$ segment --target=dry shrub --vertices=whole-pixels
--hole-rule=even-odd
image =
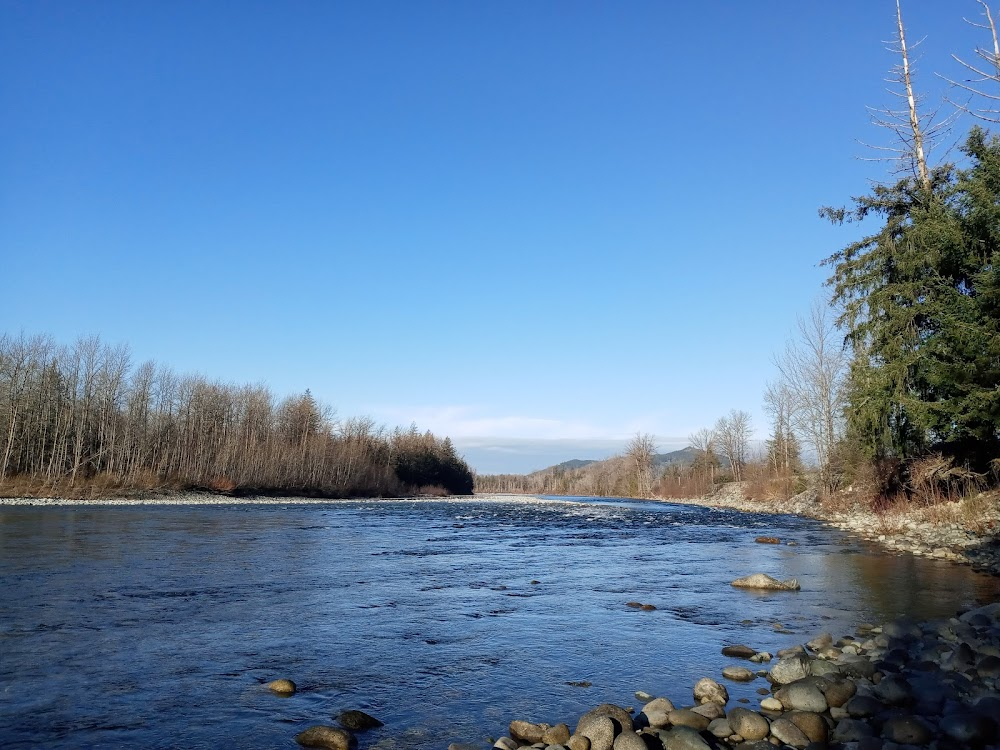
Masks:
[[[655,494],[659,497],[664,498],[687,499],[704,497],[712,493],[713,485],[708,474],[692,473],[677,474],[676,476],[664,476],[655,487]]]
[[[440,485],[426,485],[420,487],[417,493],[420,496],[435,497],[445,497],[450,494],[447,489]]]
[[[819,493],[819,505],[828,513],[845,513],[849,511],[856,505],[857,497],[857,493],[852,490],[839,490],[835,491],[821,485]]]
[[[216,477],[208,482],[208,486],[212,491],[224,494],[230,494],[237,488],[237,484],[234,481],[227,477]]]
[[[747,466],[746,473],[747,478],[744,487],[744,492],[748,498],[755,500],[786,500],[807,489],[808,483],[804,477],[793,472],[782,470],[776,470],[766,463],[755,463]]]
[[[929,506],[962,499],[982,489],[986,484],[986,477],[965,467],[956,467],[952,458],[937,453],[912,461],[909,467],[909,476],[908,489],[910,495],[918,505]]]
[[[154,471],[144,470],[137,473],[130,482],[132,486],[141,490],[153,490],[163,487],[164,483],[160,476]]]

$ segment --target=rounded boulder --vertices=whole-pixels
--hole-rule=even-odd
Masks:
[[[304,747],[315,748],[321,748],[327,750],[355,750],[357,746],[357,739],[349,732],[337,727],[318,725],[309,728],[298,734],[295,738],[296,742]]]
[[[770,731],[770,724],[766,718],[760,714],[748,709],[737,707],[730,710],[727,715],[727,719],[734,732],[749,741],[754,741],[764,739]]]
[[[696,704],[701,704],[709,702],[717,703],[724,705],[729,701],[729,695],[727,689],[712,678],[704,677],[695,684],[693,691],[693,696]]]

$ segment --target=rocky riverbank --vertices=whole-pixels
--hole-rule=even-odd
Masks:
[[[749,750],[772,750],[776,747],[803,749],[876,750],[1000,748],[1000,619],[1000,602],[945,620],[917,624],[904,618],[878,627],[862,624],[854,635],[836,639],[825,633],[804,645],[794,644],[773,657],[746,646],[726,646],[723,654],[745,659],[748,668],[735,664],[723,670],[722,683],[710,676],[699,681],[683,703],[676,704],[669,698],[636,694],[645,702],[640,712],[604,703],[578,718],[572,731],[568,723],[536,723],[539,718],[558,721],[567,717],[517,717],[509,725],[509,735],[494,742],[498,750],[530,747],[548,750],[706,750],[710,748],[745,748]],[[725,679],[760,680],[759,705],[730,705]],[[479,745],[452,745],[449,750],[471,750]]]
[[[958,502],[947,502],[932,506],[891,509],[877,514],[861,503],[846,501],[835,507],[820,502],[818,491],[812,489],[787,499],[753,499],[746,496],[740,482],[722,485],[713,495],[692,499],[668,499],[664,502],[728,508],[753,513],[785,513],[814,518],[880,545],[891,551],[920,555],[970,565],[983,572],[1000,576],[1000,493],[986,493]]]

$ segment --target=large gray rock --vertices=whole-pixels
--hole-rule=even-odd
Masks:
[[[509,737],[500,737],[492,746],[498,750],[517,750],[518,744],[516,741]]]
[[[788,719],[794,723],[806,736],[810,742],[826,743],[829,735],[829,728],[825,719],[821,714],[812,712],[794,711],[787,714],[783,717]]]
[[[580,722],[589,717],[604,716],[611,718],[618,725],[619,731],[634,730],[634,725],[630,713],[620,706],[605,703],[600,705],[589,711],[581,717]],[[577,724],[577,732],[579,732],[580,723]]]
[[[545,730],[540,741],[548,745],[566,745],[571,736],[568,726],[564,723],[560,723]]]
[[[723,705],[712,701],[696,706],[691,709],[692,711],[708,718],[710,721],[725,716],[725,709]]]
[[[816,652],[819,652],[829,647],[833,644],[833,636],[829,633],[823,633],[806,643],[808,648]]]
[[[727,719],[734,732],[750,741],[762,739],[769,735],[770,725],[767,719],[758,713],[741,707],[734,707],[728,712]]]
[[[794,654],[780,659],[771,669],[768,674],[768,678],[775,684],[785,685],[804,678],[810,675],[810,658],[804,654]]]
[[[321,725],[317,725],[304,730],[295,737],[296,742],[304,747],[315,748],[321,748],[325,750],[354,750],[357,746],[357,740],[351,733],[341,728]]]
[[[711,720],[700,713],[696,713],[690,709],[682,708],[670,712],[669,719],[672,726],[676,727],[680,726],[692,728],[698,731],[706,730]]]
[[[541,724],[520,720],[514,720],[510,722],[509,729],[510,736],[515,739],[530,744],[541,742],[545,733],[550,727],[546,724]]]
[[[712,678],[704,677],[695,684],[693,691],[693,696],[696,704],[701,704],[709,702],[713,702],[725,705],[729,699],[729,695],[727,689]]]
[[[658,697],[646,704],[641,712],[640,717],[644,716],[648,725],[653,728],[661,728],[669,726],[670,723],[668,717],[669,713],[675,708],[671,701],[662,697]]]
[[[573,734],[565,745],[571,750],[591,750],[591,743],[588,737],[578,734]]]
[[[785,708],[795,710],[821,713],[827,710],[828,704],[825,697],[818,687],[804,680],[786,685],[775,694]]]
[[[756,677],[755,673],[743,667],[733,666],[727,666],[722,669],[722,674],[724,678],[738,682],[748,682],[754,680]]]
[[[789,718],[781,717],[774,720],[771,724],[770,731],[771,735],[787,745],[797,748],[805,748],[809,743],[808,737]]]
[[[645,743],[640,736],[633,731],[626,731],[616,737],[613,744],[613,750],[647,750]]]
[[[789,579],[785,581],[781,581],[763,573],[757,573],[735,580],[730,584],[735,587],[764,590],[800,590],[801,587],[796,579]]]
[[[686,726],[677,726],[666,732],[661,735],[664,750],[709,750],[710,746],[706,740],[702,737],[698,731]]]
[[[708,727],[708,732],[717,738],[724,739],[734,734],[730,724],[726,718],[718,718],[711,721]]]
[[[585,737],[590,741],[590,750],[612,750],[616,734],[620,732],[620,727],[610,717],[603,715],[585,715],[578,723],[575,734]]]
[[[836,662],[842,673],[853,678],[861,678],[870,679],[874,674],[876,670],[874,664],[868,659],[862,656],[844,653]]]
[[[853,681],[846,679],[837,679],[827,683],[825,686],[819,686],[823,692],[829,706],[834,707],[841,707],[856,694],[857,688]]]

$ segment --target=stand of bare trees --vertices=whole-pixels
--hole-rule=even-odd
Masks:
[[[412,430],[389,433],[366,418],[337,420],[332,410],[318,403],[310,392],[278,400],[265,386],[212,382],[200,376],[181,376],[151,361],[132,368],[128,347],[104,345],[96,336],[82,339],[70,346],[59,346],[46,336],[21,336],[0,335],[0,492],[78,494],[122,489],[201,488],[227,492],[261,492],[327,496],[381,496],[411,492],[428,485],[443,493],[468,494],[472,489],[472,473],[448,440]]]
[[[623,456],[616,456],[606,460],[595,462],[579,468],[554,467],[526,475],[516,474],[475,475],[475,492],[480,493],[504,493],[546,495],[613,497],[630,497],[630,479],[634,483],[634,475],[628,460]]]

